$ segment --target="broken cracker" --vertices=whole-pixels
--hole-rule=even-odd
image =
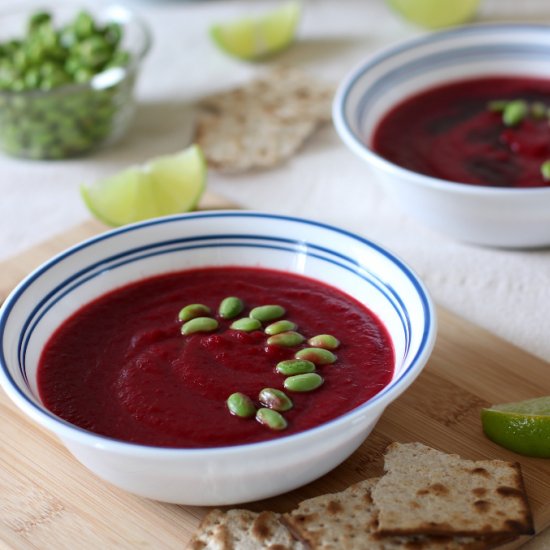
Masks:
[[[534,534],[533,521],[524,487],[519,464],[498,460],[484,460],[474,461],[438,451],[419,443],[398,444],[393,442],[387,449],[385,455],[385,474],[372,490],[373,502],[379,510],[378,521],[378,531],[383,534],[413,535],[417,533],[439,535],[462,535],[477,536],[499,534],[507,535]]]
[[[281,523],[279,514],[267,511],[258,513],[243,509],[232,509],[225,512],[218,509],[214,509],[206,515],[201,523],[197,532],[189,543],[187,550],[305,550],[303,544],[295,539],[285,525]]]
[[[317,81],[310,76],[295,69],[277,68],[263,76],[235,89],[213,95],[202,100],[199,106],[195,140],[204,152],[208,165],[223,172],[236,173],[258,168],[270,168],[291,157],[321,124],[330,120],[334,87]]]

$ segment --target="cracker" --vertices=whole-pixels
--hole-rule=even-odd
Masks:
[[[385,451],[385,474],[372,490],[373,502],[379,510],[378,529],[381,534],[397,534],[470,535],[474,536],[500,534],[507,535],[530,534],[534,532],[532,518],[523,484],[519,464],[497,460],[484,460],[474,461],[441,452],[419,443],[398,444],[393,442]]]
[[[257,513],[242,509],[232,509],[225,512],[214,508],[202,521],[197,532],[188,544],[188,550],[304,550],[303,544],[294,539],[287,528],[281,523],[279,515],[273,512],[265,512]]]
[[[311,550],[367,550],[487,550],[504,541],[504,538],[461,537],[409,536],[381,536],[376,530],[377,509],[372,500],[371,492],[379,480],[374,478],[359,483],[339,493],[319,496],[301,502],[297,508],[290,513],[284,515],[284,521],[298,538],[306,543]]]
[[[281,163],[293,155],[321,124],[331,119],[331,105],[334,88],[316,80],[296,69],[278,68],[240,87],[205,98],[199,104],[195,141],[202,148],[209,166],[223,172],[235,173],[255,169],[269,168]]]

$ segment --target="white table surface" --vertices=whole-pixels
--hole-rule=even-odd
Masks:
[[[403,258],[420,275],[439,304],[544,359],[550,361],[550,316],[547,312],[550,301],[550,250],[506,251],[460,244],[427,229],[398,211],[375,184],[365,166],[340,141],[331,125],[327,125],[306,144],[299,154],[284,165],[268,171],[230,177],[210,172],[208,188],[231,199],[246,208],[309,217],[341,226],[379,242]],[[204,94],[243,83],[265,68],[266,64],[249,64],[230,58],[216,48],[208,37],[208,27],[214,22],[250,12],[260,0],[212,0],[198,1],[156,0],[126,0],[150,23],[155,43],[144,64],[137,91],[139,103],[135,121],[128,135],[113,147],[80,159],[48,162],[18,160],[0,155],[0,259],[5,259],[90,217],[77,190],[81,182],[91,181],[157,155],[175,152],[187,146],[192,138],[192,104]],[[381,47],[427,32],[400,19],[380,0],[306,0],[297,42],[274,61],[301,67],[314,75],[336,83],[354,66]],[[550,22],[550,3],[546,0],[482,0],[478,21]],[[550,536],[531,544],[529,548],[550,548]]]

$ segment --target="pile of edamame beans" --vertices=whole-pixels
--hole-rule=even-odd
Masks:
[[[0,44],[0,144],[8,153],[29,158],[63,158],[80,154],[89,150],[110,137],[116,129],[118,111],[130,100],[134,75],[126,75],[109,86],[94,89],[90,84],[94,76],[110,68],[127,66],[132,58],[121,46],[123,27],[115,21],[100,25],[86,10],[80,12],[68,23],[56,28],[52,15],[41,10],[28,17],[25,36]]]

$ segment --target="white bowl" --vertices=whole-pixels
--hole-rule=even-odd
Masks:
[[[351,72],[340,85],[333,104],[333,117],[336,129],[344,143],[367,163],[373,174],[392,198],[405,212],[436,230],[465,242],[498,247],[538,247],[550,244],[550,188],[497,188],[446,181],[413,172],[389,162],[373,151],[371,147],[373,132],[384,114],[407,97],[440,84],[469,78],[508,75],[540,77],[550,73],[550,26],[526,25],[473,25],[436,33],[400,44],[371,57]]]
[[[121,228],[83,242],[50,260],[27,277],[9,296],[0,311],[0,381],[3,388],[19,408],[40,425],[56,434],[77,459],[103,479],[132,493],[167,502],[200,505],[233,504],[273,496],[300,486],[326,473],[347,458],[366,438],[387,406],[410,385],[423,368],[432,350],[436,333],[436,318],[431,300],[423,285],[407,266],[384,249],[360,237],[337,228],[301,219],[259,213],[226,211],[192,214],[160,219]],[[89,432],[66,422],[48,411],[41,403],[37,389],[37,365],[41,351],[54,330],[70,315],[82,306],[111,289],[148,276],[195,267],[234,265],[237,257],[241,266],[259,266],[303,274],[337,287],[365,304],[378,316],[390,334],[396,357],[395,372],[389,385],[367,402],[343,416],[307,431],[266,442],[217,448],[193,449],[160,448],[123,442]]]

